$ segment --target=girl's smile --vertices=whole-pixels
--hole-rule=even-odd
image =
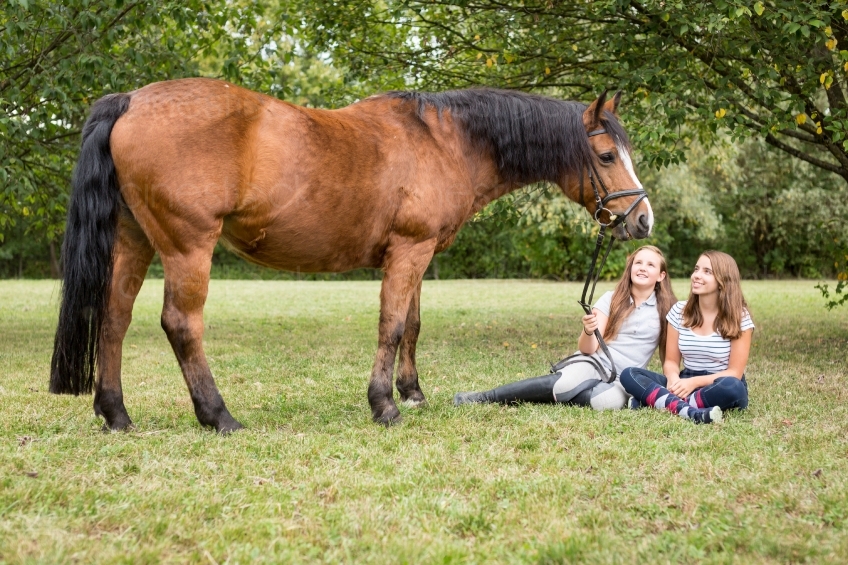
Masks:
[[[631,280],[634,285],[641,287],[653,287],[658,281],[665,279],[665,272],[661,270],[662,258],[654,252],[649,249],[643,249],[639,251],[634,259],[631,271]]]
[[[707,295],[718,291],[718,283],[713,273],[712,266],[710,259],[705,256],[701,256],[698,260],[691,276],[691,286],[693,294],[702,295]]]

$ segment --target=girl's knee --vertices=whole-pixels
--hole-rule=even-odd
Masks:
[[[747,394],[747,388],[741,380],[734,377],[721,377],[715,380],[717,384],[730,393],[736,395],[743,394]]]
[[[741,380],[734,377],[721,377],[716,380],[715,384],[721,388],[723,395],[726,399],[724,403],[729,408],[745,409],[748,405],[748,391],[746,386]]]
[[[624,408],[628,396],[624,389],[620,383],[601,383],[594,388],[591,393],[590,404],[595,410],[616,410]]]
[[[632,392],[636,385],[633,375],[633,368],[627,367],[620,373],[619,377],[619,381],[625,390],[631,394],[635,394]]]
[[[634,396],[636,392],[654,384],[665,386],[666,381],[664,376],[638,367],[629,367],[624,369],[619,376],[619,380],[626,391]]]

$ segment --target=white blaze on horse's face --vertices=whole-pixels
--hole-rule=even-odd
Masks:
[[[623,145],[616,143],[619,156],[632,179],[637,189],[644,189],[635,172],[629,152]],[[654,217],[648,197],[643,200],[647,207],[648,219],[648,236],[652,231],[654,221]]]

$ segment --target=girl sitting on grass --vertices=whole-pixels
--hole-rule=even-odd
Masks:
[[[677,302],[666,316],[669,324],[662,375],[648,371],[641,367],[629,367],[622,372],[620,379],[626,391],[632,395],[631,408],[646,405],[666,410],[697,423],[707,423],[721,421],[722,411],[732,408],[745,409],[748,404],[748,392],[744,374],[749,355],[754,326],[741,290],[739,271],[733,257],[718,251],[706,251],[699,257],[691,278],[691,290],[688,300]],[[681,359],[685,368],[680,370]]]
[[[658,345],[663,349],[666,330],[665,316],[676,300],[668,280],[666,262],[660,250],[653,246],[643,246],[628,257],[624,273],[614,291],[605,293],[595,305],[592,313],[583,317],[578,345],[579,355],[557,372],[512,383],[485,392],[460,392],[455,395],[454,404],[458,406],[469,403],[513,403],[519,401],[542,403],[557,402],[591,406],[598,410],[623,408],[628,397],[618,380],[607,384],[611,369],[608,359],[599,350],[599,344],[594,334],[594,329],[599,329],[618,368],[633,366],[646,367]],[[604,371],[603,380],[598,371]]]

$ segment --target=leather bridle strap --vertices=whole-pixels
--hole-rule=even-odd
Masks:
[[[616,228],[625,221],[627,217],[647,196],[647,192],[643,189],[631,189],[610,193],[596,169],[594,161],[589,162],[588,174],[594,195],[596,207],[594,218],[600,227],[598,236],[589,271],[586,278],[581,298],[578,302],[588,316],[592,311],[591,305],[598,279],[615,240],[615,236],[611,235],[605,251],[599,263],[598,261],[605,237],[607,228]],[[618,376],[614,361],[600,333],[596,328],[594,334],[604,355],[608,358],[611,368],[611,372],[607,380],[605,372],[600,374],[606,382],[613,382]],[[605,207],[611,200],[629,196],[638,196],[622,214],[615,214]],[[583,175],[580,176],[580,201],[585,207]],[[607,133],[605,129],[600,129],[587,133],[588,137]],[[600,217],[605,210],[608,214],[611,221],[604,223]],[[598,183],[605,194],[602,198],[598,187]],[[591,283],[591,292],[589,289]]]

